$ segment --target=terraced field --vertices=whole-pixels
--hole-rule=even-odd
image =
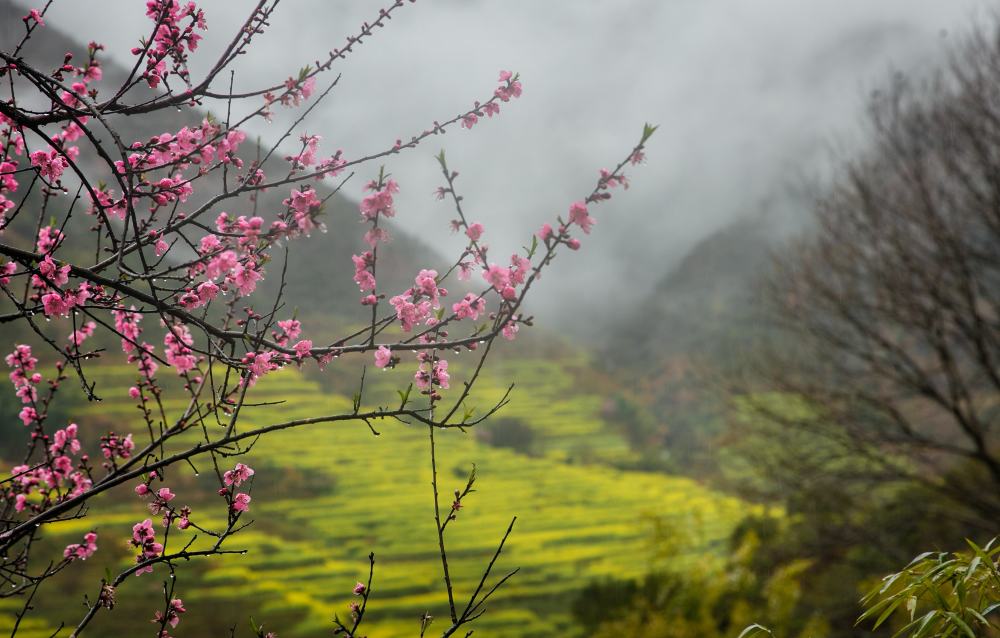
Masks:
[[[517,566],[521,571],[497,596],[477,627],[476,636],[564,636],[576,633],[567,610],[574,591],[594,578],[640,576],[659,558],[649,539],[653,516],[686,533],[690,546],[664,566],[713,567],[722,542],[747,506],[683,478],[616,470],[604,463],[576,464],[566,462],[583,441],[602,460],[622,459],[631,454],[625,441],[600,419],[601,396],[577,390],[570,362],[520,358],[502,362],[485,381],[476,403],[485,407],[503,393],[504,382],[512,378],[522,387],[502,415],[528,424],[536,432],[539,453],[531,457],[485,445],[470,432],[438,432],[437,437],[443,497],[462,485],[473,462],[480,478],[459,519],[449,526],[451,565],[459,597],[468,596],[513,515],[519,520],[497,569],[498,576]],[[375,551],[377,560],[368,636],[417,636],[419,615],[448,616],[433,528],[427,429],[423,426],[376,422],[377,438],[362,424],[323,424],[280,432],[259,443],[249,462],[257,468],[250,511],[256,523],[233,539],[233,548],[245,548],[248,553],[211,559],[179,574],[178,592],[189,608],[177,636],[222,636],[234,623],[245,636],[248,616],[276,630],[282,638],[329,635],[333,613],[346,617],[352,584],[366,576],[368,552]],[[353,388],[327,394],[295,369],[266,376],[252,391],[253,401],[283,403],[245,409],[244,422],[260,425],[349,409]],[[80,595],[87,577],[130,562],[124,543],[132,524],[148,515],[129,488],[109,496],[103,518],[62,524],[56,544],[96,526],[102,548],[81,573],[67,573],[58,584],[69,596]],[[92,636],[119,636],[139,618],[150,618],[162,596],[166,571],[161,566],[155,574],[132,579],[119,589],[120,605],[94,623]],[[87,408],[84,426],[139,429],[138,413],[124,392],[134,373],[126,368],[104,368],[98,373],[107,400]],[[195,519],[206,523],[220,512],[208,478],[186,467],[175,469],[170,482],[180,501],[192,504]],[[62,621],[73,622],[82,610],[73,606],[50,607],[43,601],[25,636],[49,636]],[[370,373],[366,403],[377,404],[410,381],[409,371]],[[10,624],[10,605],[0,605],[0,629]]]

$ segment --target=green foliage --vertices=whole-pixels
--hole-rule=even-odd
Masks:
[[[901,571],[888,576],[863,599],[865,610],[858,622],[872,621],[875,629],[884,624],[893,624],[898,628],[893,637],[919,638],[963,636],[970,638],[1000,635],[1000,545],[995,538],[983,548],[968,540],[969,550],[955,553],[937,552],[921,554]]]
[[[648,575],[642,580],[598,581],[582,591],[574,606],[574,617],[589,635],[605,638],[624,636],[639,638],[729,638],[755,618],[762,618],[785,634],[821,638],[828,634],[825,624],[817,614],[801,614],[800,606],[802,585],[811,566],[809,561],[794,561],[775,569],[760,557],[763,533],[770,533],[781,527],[783,519],[763,516],[748,519],[736,529],[730,541],[727,560],[721,568],[697,564]],[[688,528],[678,529],[681,539],[671,538],[667,528],[661,528],[657,534],[667,542],[665,554],[674,554],[690,540]]]

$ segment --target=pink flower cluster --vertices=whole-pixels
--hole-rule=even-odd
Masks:
[[[186,612],[182,599],[176,598],[171,599],[165,615],[162,611],[156,611],[151,622],[160,625],[168,625],[172,628],[176,628],[180,621],[180,615]],[[164,632],[159,634],[159,638],[169,638]]]
[[[361,292],[375,291],[377,283],[374,274],[375,257],[373,251],[366,251],[359,255],[352,255],[352,259],[355,271],[353,279],[358,285]],[[364,305],[374,305],[377,301],[377,297],[373,294],[369,294],[362,297],[361,302]]]
[[[371,227],[364,235],[365,242],[374,249],[379,242],[386,242],[390,239],[387,231],[378,225],[381,217],[392,218],[396,213],[394,206],[393,194],[399,192],[398,184],[391,178],[382,183],[377,181],[371,181],[364,188],[372,192],[363,198],[360,205],[360,210],[363,222],[371,222]]]
[[[78,559],[85,560],[90,557],[96,552],[98,548],[96,543],[97,539],[97,534],[93,531],[84,535],[83,541],[79,543],[70,544],[65,547],[63,555],[66,559],[70,561]]]
[[[242,362],[246,367],[247,373],[243,380],[251,387],[256,383],[259,378],[274,370],[280,369],[286,361],[284,355],[270,351],[264,351],[262,352],[249,352],[243,357]]]
[[[164,338],[164,356],[167,362],[176,369],[179,375],[185,374],[196,367],[198,359],[190,348],[194,345],[194,341],[187,326],[179,321],[169,326]]]
[[[500,71],[498,82],[502,84],[494,91],[494,98],[484,104],[475,101],[473,110],[462,116],[460,127],[470,129],[478,122],[480,117],[487,116],[491,118],[495,115],[499,114],[500,106],[497,101],[507,102],[520,97],[522,93],[522,86],[517,75],[510,71]]]
[[[483,279],[493,287],[501,296],[505,301],[512,301],[517,298],[516,287],[524,283],[531,266],[530,261],[516,254],[512,254],[509,267],[499,266],[495,263],[491,263],[483,269]]]
[[[107,469],[111,469],[112,465],[116,459],[120,459],[125,460],[130,458],[135,447],[131,433],[123,437],[111,431],[109,434],[100,438],[100,446],[104,457],[108,462],[104,464]]]
[[[146,67],[143,77],[151,88],[156,88],[171,72],[179,76],[185,83],[189,83],[189,73],[187,67],[187,53],[196,50],[201,36],[194,32],[195,28],[205,31],[206,25],[203,12],[192,1],[182,5],[178,0],[147,0],[146,5],[146,15],[158,25],[153,40],[148,47],[136,47],[132,49],[132,54],[137,56],[146,55]],[[166,68],[168,58],[172,62],[170,71]],[[189,18],[189,23],[183,24],[184,18]]]
[[[46,256],[38,264],[36,273],[32,275],[31,282],[35,292],[32,296],[33,300],[42,302],[44,313],[48,316],[66,316],[71,309],[84,303],[93,296],[96,289],[86,282],[82,282],[75,288],[61,289],[69,283],[71,268],[68,264],[59,265],[50,257],[63,241],[63,233],[52,227],[47,226],[40,229],[36,244],[39,252]]]
[[[140,550],[136,557],[136,563],[140,564],[146,561],[159,557],[163,551],[163,545],[155,541],[155,531],[153,527],[152,520],[147,518],[143,521],[134,525],[132,529],[132,535],[131,544]],[[139,576],[145,573],[152,573],[153,569],[152,563],[136,570],[135,575]]]
[[[155,361],[152,355],[154,350],[153,346],[145,342],[138,342],[142,331],[139,325],[142,317],[133,306],[130,310],[116,309],[112,311],[115,322],[115,329],[121,337],[121,349],[126,354],[128,363],[136,363],[139,371],[147,384],[152,380],[159,366]]]
[[[315,174],[317,180],[327,177],[333,177],[343,172],[346,161],[343,157],[343,149],[338,149],[333,156],[322,159],[317,158],[318,145],[322,137],[317,135],[303,135],[299,138],[303,144],[299,154],[286,156],[286,161],[290,162],[293,174],[316,164]],[[310,84],[310,80],[306,80],[306,84]]]
[[[272,226],[273,230],[281,231],[286,235],[293,237],[300,235],[307,235],[317,228],[322,229],[324,225],[317,223],[317,219],[322,210],[322,203],[313,187],[305,187],[301,189],[293,189],[289,197],[282,202],[287,208],[284,218]]]
[[[240,492],[233,497],[232,506],[232,510],[235,512],[244,512],[248,511],[251,498],[248,494]]]
[[[223,476],[223,481],[226,486],[239,486],[256,473],[254,469],[242,463],[237,463],[232,470],[226,471]]]
[[[16,346],[14,351],[5,357],[5,362],[12,370],[8,376],[15,388],[17,396],[21,399],[23,404],[33,404],[38,400],[36,387],[42,380],[42,374],[35,372],[38,359],[33,356],[31,346],[24,344]],[[25,425],[30,425],[31,419],[25,420],[23,411],[21,418]]]
[[[442,389],[449,389],[450,377],[448,371],[448,361],[434,356],[427,352],[421,351],[417,353],[418,368],[414,376],[414,381],[417,388],[426,393],[433,393],[433,387],[438,386]]]
[[[391,297],[389,302],[394,308],[403,330],[408,333],[418,324],[422,322],[432,325],[436,320],[432,315],[432,310],[440,307],[439,298],[447,295],[447,290],[437,286],[437,271],[425,269],[420,271],[415,279],[415,285],[402,294]]]
[[[299,106],[303,100],[309,99],[315,91],[316,79],[314,75],[309,77],[297,79],[290,77],[284,82],[285,90],[278,97],[269,91],[264,94],[265,107],[262,114],[269,122],[272,115],[270,108],[273,103],[277,102],[286,107]]]
[[[58,187],[62,175],[79,155],[79,147],[68,144],[84,134],[80,126],[88,122],[87,116],[77,116],[75,120],[63,125],[58,133],[48,138],[48,148],[32,151],[28,157],[29,162],[37,171],[39,176]],[[20,187],[15,175],[18,165],[17,157],[24,154],[25,144],[20,128],[8,117],[0,115],[0,231],[4,226],[5,213],[14,207],[14,203],[8,196]],[[80,98],[88,93],[88,83],[102,79],[102,71],[96,57],[97,52],[104,49],[102,45],[91,42],[88,47],[88,61],[85,66],[76,67],[69,63],[74,56],[70,53],[65,54],[63,64],[53,72],[53,79],[64,82],[65,74],[75,75],[77,79],[70,83],[70,89],[61,93],[59,100],[68,107],[80,107]],[[36,8],[23,18],[28,25],[29,20],[40,26],[44,25],[41,13]],[[97,91],[89,90],[93,95]]]
[[[15,501],[15,511],[21,512],[29,508],[33,511],[41,511],[54,503],[76,497],[87,491],[93,484],[87,470],[87,455],[80,455],[82,447],[77,437],[78,427],[75,423],[56,431],[51,438],[42,433],[40,427],[40,418],[32,408],[33,420],[38,419],[38,428],[32,435],[47,443],[47,456],[44,462],[33,466],[19,465],[12,468],[11,488],[4,494],[5,498]],[[36,492],[39,498],[31,500]],[[76,461],[71,457],[79,457]]]
[[[457,302],[452,305],[452,311],[455,315],[457,319],[467,319],[478,320],[479,316],[486,312],[486,302],[484,298],[473,293],[467,293],[463,299]]]
[[[391,366],[393,360],[393,356],[390,349],[385,346],[379,346],[376,350],[374,356],[376,368],[385,368]]]
[[[42,178],[54,183],[58,183],[63,173],[69,166],[69,162],[66,156],[57,148],[53,148],[47,151],[45,150],[39,150],[32,152],[29,156],[31,164],[38,169],[39,174]]]

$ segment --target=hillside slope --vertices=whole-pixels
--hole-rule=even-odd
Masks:
[[[234,623],[242,627],[250,615],[287,638],[329,635],[332,614],[346,615],[352,584],[363,577],[369,550],[377,556],[370,634],[387,637],[415,635],[421,612],[447,617],[433,530],[426,428],[377,422],[378,438],[363,426],[323,425],[282,432],[261,443],[248,462],[256,466],[251,514],[256,523],[234,540],[233,548],[249,549],[245,556],[226,556],[179,573],[178,591],[186,601],[185,636],[223,636]],[[476,632],[491,636],[560,636],[575,633],[568,611],[573,593],[597,577],[639,577],[651,566],[713,568],[733,524],[749,510],[737,500],[714,493],[688,479],[613,469],[601,464],[569,465],[563,460],[573,442],[588,437],[586,419],[597,421],[599,407],[558,378],[570,373],[549,361],[529,360],[506,364],[516,376],[546,375],[556,381],[532,391],[530,403],[521,404],[516,393],[512,407],[547,443],[545,453],[532,457],[486,445],[473,433],[438,433],[442,488],[447,493],[461,485],[474,462],[479,476],[476,490],[450,530],[452,571],[464,596],[514,514],[519,517],[497,575],[519,566],[522,571],[497,596]],[[131,561],[123,542],[133,523],[149,515],[127,485],[107,498],[105,514],[63,524],[56,545],[94,526],[103,540],[102,552],[82,566],[59,576],[62,595],[41,600],[30,637],[48,636],[60,621],[71,621],[79,612],[73,605],[106,567],[118,569]],[[346,393],[326,394],[293,369],[267,376],[253,391],[252,401],[279,403],[246,410],[247,423],[263,424],[347,409],[351,400]],[[152,614],[167,572],[130,579],[118,592],[119,606],[92,626],[94,638],[118,636],[138,618]],[[129,423],[139,437],[142,423],[124,390],[135,372],[125,367],[104,367],[98,381],[123,390],[85,412],[81,427],[97,429]],[[170,481],[179,498],[194,508],[193,520],[208,524],[219,512],[208,476],[180,467]],[[649,540],[655,525],[666,525],[688,539],[683,552],[665,563]],[[409,380],[403,370],[372,375],[368,388],[373,405]],[[480,406],[502,387],[498,379],[488,380]],[[601,445],[622,446],[604,434]],[[167,410],[183,408],[168,402]]]

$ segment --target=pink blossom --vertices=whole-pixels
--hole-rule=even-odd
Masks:
[[[397,318],[401,323],[402,329],[406,332],[411,331],[414,326],[425,319],[430,313],[432,307],[430,301],[423,301],[415,302],[410,299],[408,295],[397,295],[389,299],[390,303],[395,309],[397,314]]]
[[[374,227],[366,232],[364,236],[364,240],[370,247],[374,248],[377,243],[381,242],[386,243],[389,239],[389,234],[384,228],[378,227]]]
[[[156,611],[152,622],[158,624],[169,624],[171,628],[176,628],[180,621],[180,615],[186,612],[182,599],[177,598],[171,600],[165,616],[161,611]]]
[[[255,470],[252,468],[242,463],[237,463],[234,467],[234,469],[226,471],[223,476],[223,480],[225,485],[239,486],[255,474]]]
[[[307,99],[311,97],[315,89],[316,80],[315,76],[311,76],[304,81],[301,86],[301,91],[303,98]]]
[[[36,411],[33,407],[27,406],[20,411],[18,416],[25,426],[29,426],[33,422],[37,420],[38,416]]]
[[[34,8],[29,11],[30,12],[21,19],[26,23],[30,20],[34,21],[38,26],[46,26],[41,13],[38,9]]]
[[[90,532],[85,535],[82,543],[75,543],[66,546],[63,554],[65,558],[71,561],[77,559],[85,560],[94,554],[98,548],[96,543],[97,535],[95,532]]]
[[[207,303],[216,297],[219,291],[219,287],[214,283],[209,280],[198,285],[196,294],[201,304]]]
[[[580,226],[584,232],[589,234],[591,228],[595,221],[589,216],[587,206],[583,201],[578,201],[571,204],[569,211],[569,222],[574,223]]]
[[[449,384],[450,376],[447,371],[448,367],[448,361],[444,359],[438,359],[434,365],[434,373],[438,384],[441,388],[446,389],[450,388]]]
[[[391,350],[385,346],[379,346],[374,355],[376,368],[385,368],[390,362],[392,357]]]
[[[289,319],[287,320],[282,320],[278,321],[278,325],[284,333],[283,337],[287,340],[295,340],[301,333],[301,322],[295,319]]]
[[[363,198],[359,207],[363,219],[367,221],[374,221],[381,215],[394,218],[395,214],[393,194],[399,191],[398,184],[390,178],[380,189],[376,183],[370,183],[365,187],[373,192]]]
[[[233,497],[232,510],[238,512],[244,512],[248,511],[250,501],[252,500],[249,494],[240,492]]]
[[[501,333],[504,338],[510,341],[514,340],[519,330],[519,326],[517,322],[512,320],[507,322],[503,327]]]
[[[440,289],[438,288],[436,280],[438,274],[436,270],[422,269],[415,278],[415,291],[429,298],[436,303],[438,299]]]
[[[492,262],[483,273],[484,279],[494,287],[497,291],[501,291],[510,285],[510,273],[509,269],[501,267]]]
[[[478,320],[480,314],[485,312],[485,300],[473,293],[467,293],[463,299],[452,306],[452,310],[458,319],[463,319],[470,318],[473,320]]]
[[[0,267],[0,286],[5,286],[9,284],[11,275],[15,273],[17,266],[16,262],[4,262]],[[2,215],[3,211],[0,211],[0,226],[2,226]]]
[[[475,223],[470,224],[464,233],[473,241],[478,241],[481,237],[484,231],[484,228],[482,224],[477,222],[473,222]]]
[[[163,550],[162,544],[155,542],[155,531],[151,519],[145,519],[145,520],[133,526],[133,531],[131,544],[141,550],[136,557],[136,563],[142,563],[150,559],[158,557]],[[136,576],[146,573],[153,573],[152,565],[146,565],[135,572]]]
[[[294,345],[293,348],[295,351],[298,358],[302,359],[308,356],[313,346],[313,342],[310,340],[301,340]]]
[[[186,324],[178,323],[169,327],[164,338],[164,355],[167,362],[176,368],[179,376],[195,368],[197,362],[197,358],[191,349],[194,341]]]
[[[38,234],[36,246],[39,253],[46,254],[51,252],[57,248],[64,238],[63,233],[56,228],[49,226],[45,226],[40,229]]]
[[[32,165],[38,168],[40,176],[53,182],[58,182],[62,174],[69,165],[68,160],[57,149],[53,149],[48,152],[44,150],[39,150],[32,152],[29,156]]]
[[[116,458],[129,459],[134,448],[134,443],[132,437],[132,433],[123,438],[113,432],[108,435],[101,438],[101,447],[103,456],[108,460],[112,460]]]
[[[358,284],[359,288],[362,292],[376,289],[376,281],[374,276],[370,270],[374,264],[374,257],[372,251],[367,251],[360,255],[352,255],[352,260],[355,267],[354,281]]]
[[[231,274],[227,279],[235,283],[241,295],[246,296],[252,294],[256,288],[257,284],[263,277],[256,263],[252,260],[247,260],[247,263],[238,263],[233,269]]]

